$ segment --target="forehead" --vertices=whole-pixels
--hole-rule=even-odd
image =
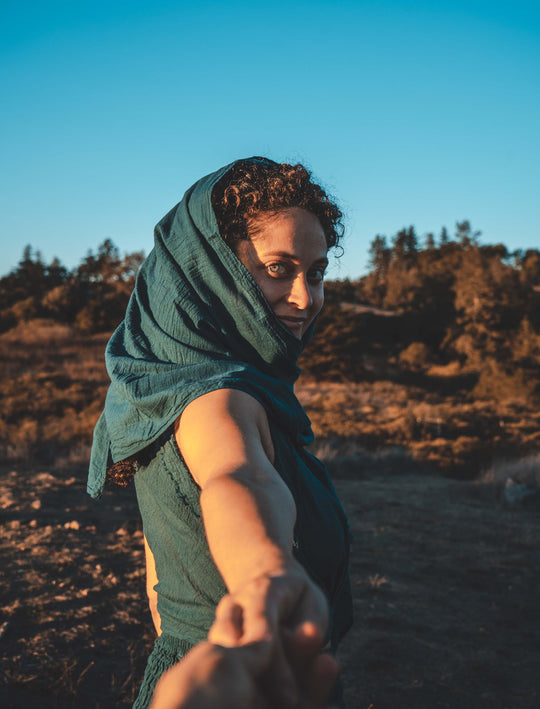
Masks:
[[[258,253],[286,252],[299,257],[309,257],[314,260],[325,258],[328,250],[325,234],[319,219],[309,211],[298,207],[291,207],[274,214],[258,216],[248,222],[248,231],[251,243]]]

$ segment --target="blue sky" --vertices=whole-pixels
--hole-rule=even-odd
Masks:
[[[0,72],[3,106],[0,116],[0,232],[2,240],[1,275],[15,266],[28,242],[41,251],[46,262],[56,255],[70,268],[108,237],[123,251],[151,250],[154,225],[199,177],[239,157],[262,154],[281,161],[303,161],[341,203],[346,215],[347,233],[344,256],[330,268],[329,277],[357,277],[366,271],[368,245],[377,233],[390,235],[413,223],[420,235],[447,226],[452,234],[456,220],[469,219],[482,232],[481,243],[505,242],[510,248],[540,248],[540,2],[429,1],[312,1],[266,2],[74,1],[12,2],[0,2]]]

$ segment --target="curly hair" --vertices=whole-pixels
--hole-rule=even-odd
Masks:
[[[250,221],[264,214],[273,215],[284,209],[295,207],[300,207],[310,212],[319,219],[325,235],[328,249],[337,246],[343,234],[342,213],[338,206],[327,194],[322,187],[311,179],[311,173],[302,164],[277,163],[263,157],[254,157],[237,162],[220,180],[213,188],[211,199],[221,235],[233,250],[236,242],[250,237]]]

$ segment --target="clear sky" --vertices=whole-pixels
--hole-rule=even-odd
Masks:
[[[368,245],[377,233],[389,236],[412,223],[421,235],[446,225],[452,234],[457,220],[468,219],[482,232],[481,243],[505,242],[510,248],[540,248],[540,3],[536,0],[347,1],[343,0],[191,2],[163,0],[1,0],[0,5],[0,81],[3,103],[0,113],[0,275],[17,264],[26,243],[41,251],[46,262],[56,256],[70,268],[109,237],[122,251],[151,250],[154,225],[198,178],[237,158],[263,154],[280,161],[303,161],[340,201],[347,218],[346,254],[330,269],[329,278],[356,277],[366,271]]]

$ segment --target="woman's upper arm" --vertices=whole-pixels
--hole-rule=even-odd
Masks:
[[[243,391],[232,389],[220,389],[208,393],[191,402],[176,421],[175,432],[177,444],[191,474],[202,490],[211,479],[222,475],[249,469],[249,475],[276,475],[273,465],[274,451],[266,411],[258,401]]]

